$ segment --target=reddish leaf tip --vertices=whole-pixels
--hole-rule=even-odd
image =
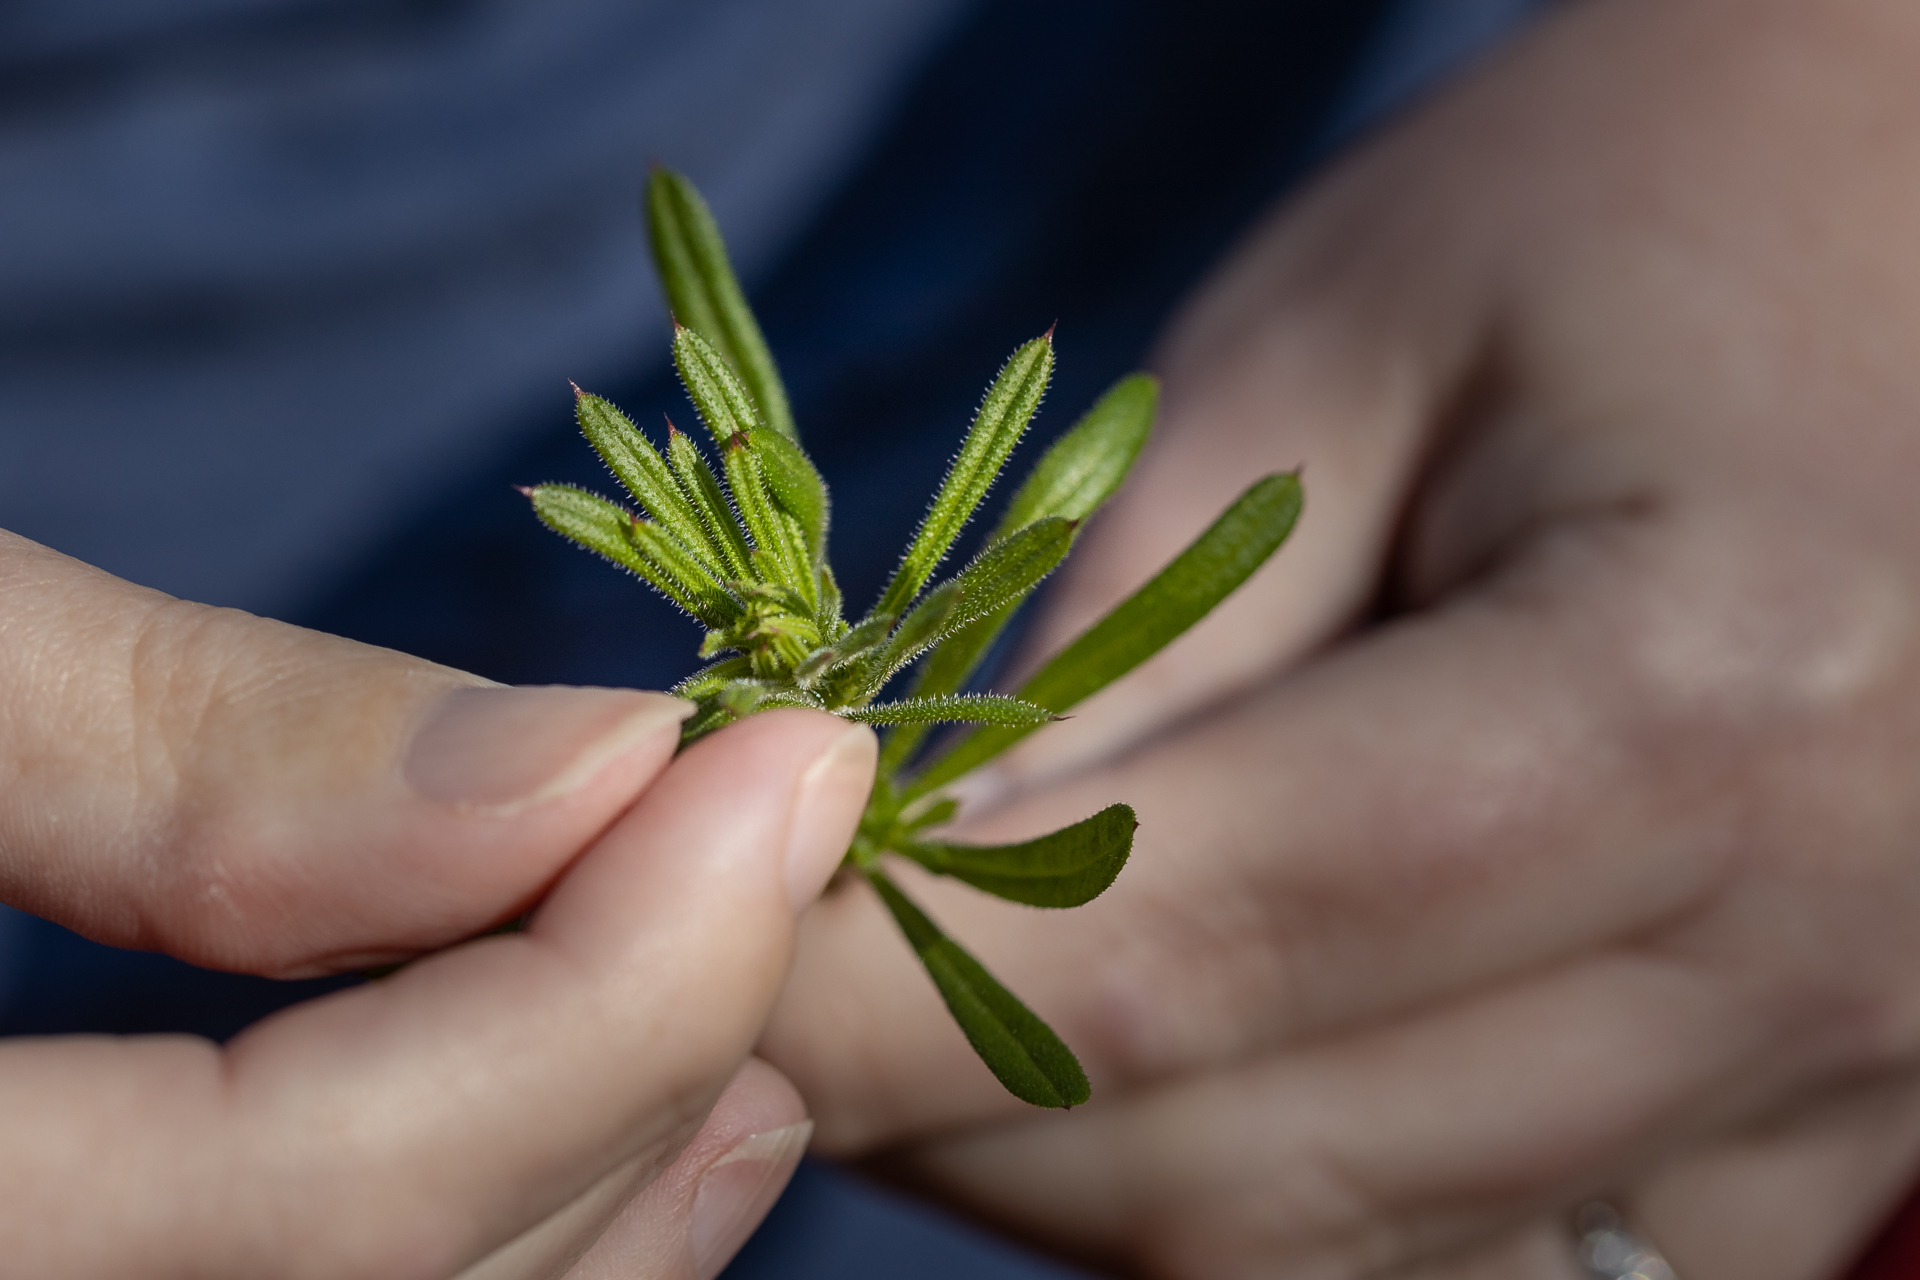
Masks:
[[[736,430],[729,438],[728,445],[728,450],[747,448],[749,441],[745,432]]]
[[[1041,340],[1051,345],[1058,322],[1057,320],[1050,324],[1048,329],[1042,336]]]
[[[530,498],[532,497],[535,491],[534,487],[518,485],[513,485],[512,488],[521,495]]]
[[[573,391],[577,399],[583,398],[586,394],[579,386],[579,385],[571,380],[569,380],[569,384]]]

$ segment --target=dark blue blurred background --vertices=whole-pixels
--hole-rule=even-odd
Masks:
[[[567,377],[620,403],[646,429],[689,411],[664,365],[665,333],[636,210],[648,158],[686,168],[713,199],[788,381],[803,434],[836,492],[833,558],[854,603],[875,594],[992,373],[1014,346],[1057,321],[1058,374],[1025,452],[1029,457],[1142,355],[1171,307],[1258,211],[1372,122],[1490,45],[1532,6],[1527,0],[1112,0],[729,0],[707,4],[558,0],[536,5],[443,0],[17,0],[0,10],[0,524],[141,582],[404,650],[508,682],[666,685],[690,665],[693,627],[633,581],[539,529],[510,485],[552,479],[608,487],[571,421]],[[223,1038],[278,1005],[338,984],[265,982],[112,950],[0,907],[0,1033],[189,1030]],[[827,1168],[809,1165],[730,1276],[1040,1276],[1058,1269]]]

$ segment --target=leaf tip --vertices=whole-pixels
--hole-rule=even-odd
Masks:
[[[580,388],[578,384],[569,379],[569,385],[572,389],[576,397],[577,401],[585,397],[586,393]]]
[[[1041,341],[1051,346],[1058,322],[1056,319],[1041,337]]]
[[[512,485],[511,487],[518,493],[530,499],[534,496],[535,490],[534,486]]]
[[[729,437],[727,447],[730,452],[736,449],[743,449],[748,447],[748,438],[745,432],[737,430]]]

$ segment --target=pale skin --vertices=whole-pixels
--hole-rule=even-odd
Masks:
[[[871,786],[872,733],[815,712],[778,712],[726,730],[673,759],[686,704],[662,695],[610,690],[509,691],[405,656],[141,590],[3,532],[0,536],[0,897],[108,943],[162,950],[198,963],[280,976],[340,971],[445,947],[540,904],[526,932],[451,947],[384,980],[283,1011],[222,1046],[187,1036],[20,1038],[0,1045],[0,1271],[58,1277],[550,1277],[691,1280],[714,1276],[773,1202],[807,1143],[804,1106],[788,1082],[749,1052],[787,970],[796,918],[839,861]]]
[[[805,922],[796,977],[761,1048],[808,1097],[824,1141],[1049,1248],[1120,1274],[1199,1280],[1265,1276],[1574,1277],[1567,1215],[1589,1197],[1611,1198],[1689,1280],[1817,1280],[1842,1269],[1920,1174],[1920,337],[1920,9],[1905,0],[1587,0],[1359,150],[1254,232],[1172,327],[1155,360],[1167,385],[1160,437],[1126,490],[1088,532],[1031,648],[1045,653],[1158,567],[1254,474],[1304,464],[1308,507],[1297,540],[1200,630],[975,785],[966,836],[1030,835],[1125,799],[1141,816],[1133,860],[1106,897],[1073,913],[1040,914],[900,869],[943,921],[1080,1051],[1095,1101],[1068,1116],[1023,1108],[974,1061],[868,894],[832,893]]]

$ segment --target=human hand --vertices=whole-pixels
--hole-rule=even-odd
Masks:
[[[1568,8],[1503,61],[1358,154],[1255,237],[1175,328],[1162,355],[1166,421],[1152,456],[1086,540],[1032,647],[1045,653],[1168,558],[1249,475],[1305,463],[1309,503],[1296,542],[1194,634],[1006,764],[966,836],[1009,840],[1125,799],[1142,820],[1131,864],[1104,898],[1071,914],[1036,914],[901,869],[945,921],[1083,1055],[1095,1102],[1067,1117],[1033,1115],[1003,1097],[950,1030],[923,979],[870,956],[901,944],[865,895],[833,895],[806,921],[795,980],[762,1045],[809,1098],[829,1150],[885,1154],[884,1167],[1032,1239],[1116,1270],[1157,1276],[1572,1275],[1567,1213],[1588,1196],[1612,1197],[1690,1280],[1810,1280],[1840,1267],[1914,1175],[1920,1140],[1920,577],[1920,258],[1920,9],[1899,0],[1611,0]]]
[[[574,689],[507,690],[397,654],[139,589],[0,532],[0,897],[107,943],[161,950],[204,965],[286,976],[352,969],[448,945],[541,904],[524,933],[482,939],[419,960],[389,979],[284,1010],[220,1047],[186,1036],[0,1041],[0,1273],[39,1276],[713,1276],[770,1206],[806,1146],[805,1113],[790,1084],[747,1054],[788,967],[794,919],[840,861],[872,782],[872,733],[811,712],[770,712],[673,756],[687,704],[652,693]]]

